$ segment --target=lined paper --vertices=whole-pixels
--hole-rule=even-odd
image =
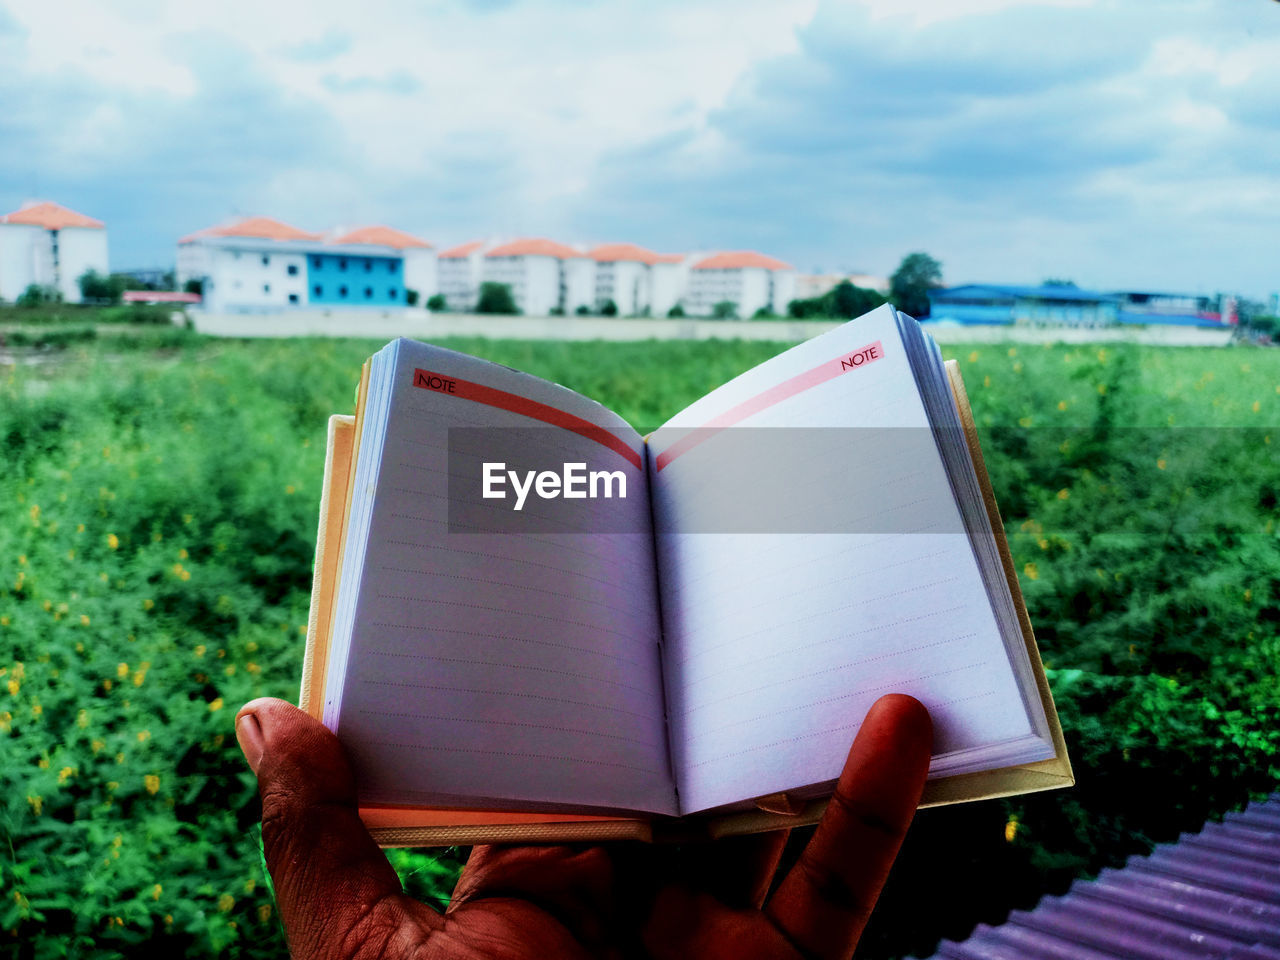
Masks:
[[[892,311],[887,308],[778,356],[697,402],[649,439],[652,475],[664,625],[664,653],[672,747],[682,812],[689,813],[835,779],[862,718],[875,698],[889,692],[907,692],[925,702],[936,724],[932,776],[957,771],[978,756],[990,767],[1049,755],[1033,732],[903,349]],[[773,527],[733,533],[733,518],[764,516]],[[838,365],[873,342],[880,348],[872,363]]]
[[[512,801],[672,813],[675,808],[663,716],[652,542],[647,533],[607,532],[649,529],[641,440],[618,416],[564,388],[473,358],[407,341],[397,341],[386,366],[388,415],[379,474],[365,489],[371,516],[362,576],[350,583],[350,641],[345,672],[327,692],[327,716],[353,757],[364,803],[510,806]],[[571,461],[627,473],[628,498],[575,501],[572,525],[530,534],[449,532],[449,428],[515,428],[558,421],[557,427],[537,431],[538,447],[526,455],[554,470]],[[469,391],[415,388],[414,377],[424,373],[469,384]],[[510,502],[483,501],[476,486],[474,509],[510,510]],[[504,403],[498,395],[523,399],[526,404]]]

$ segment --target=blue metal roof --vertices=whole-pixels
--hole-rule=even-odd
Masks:
[[[944,303],[949,299],[991,298],[1052,300],[1061,301],[1112,302],[1120,299],[1114,294],[1083,290],[1074,287],[1046,285],[1030,286],[973,284],[929,291],[930,299]]]
[[[1033,911],[1015,911],[999,926],[980,925],[963,943],[944,941],[932,960],[1217,960],[1280,960],[1280,793],[1261,803],[1253,803],[1244,812],[1227,814],[1223,823],[1207,823],[1198,835],[1184,834],[1177,843],[1159,846],[1148,856],[1130,858],[1122,870],[1104,869],[1094,881],[1077,881],[1063,897],[1045,897]]]

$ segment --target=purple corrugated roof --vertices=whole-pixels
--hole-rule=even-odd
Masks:
[[[1000,926],[979,925],[965,942],[942,942],[932,960],[1280,960],[1280,793],[1239,813],[1227,814],[1223,823],[1208,823],[1197,835],[1184,834],[1177,843],[1159,846],[1148,856],[1130,858],[1123,869],[1104,869],[1094,881],[1076,881],[1065,896],[1044,898],[1033,911],[1014,911]]]

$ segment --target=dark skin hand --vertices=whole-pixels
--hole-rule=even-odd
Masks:
[[[639,844],[475,847],[445,912],[403,896],[398,877],[357,816],[355,783],[339,741],[324,726],[284,700],[258,699],[237,714],[236,735],[259,780],[263,811],[263,843],[294,960],[363,960],[367,958],[542,960],[549,958],[732,958],[736,960],[832,960],[850,957],[887,876],[923,791],[933,733],[926,709],[913,698],[893,694],[876,701],[859,730],[828,811],[795,865],[769,894],[788,831],[669,848]]]

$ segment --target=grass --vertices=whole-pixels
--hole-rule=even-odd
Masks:
[[[234,744],[230,720],[239,704],[255,696],[297,694],[327,415],[351,411],[358,366],[381,343],[361,340],[221,341],[158,325],[46,348],[40,364],[0,366],[0,771],[5,787],[0,816],[12,856],[0,859],[0,926],[31,954],[279,956],[284,948],[250,829],[258,814],[253,785]],[[1280,566],[1274,527],[1280,350],[981,345],[948,348],[961,361],[1023,584],[1053,681],[1081,783],[1076,791],[925,813],[866,941],[864,956],[897,956],[962,929],[1231,806],[1276,777]],[[604,402],[643,430],[654,426],[723,381],[785,348],[783,344],[700,342],[618,344],[452,340],[445,345],[554,380]],[[438,851],[395,854],[410,889],[422,896],[447,896],[458,855]],[[918,898],[937,905],[922,920]]]

